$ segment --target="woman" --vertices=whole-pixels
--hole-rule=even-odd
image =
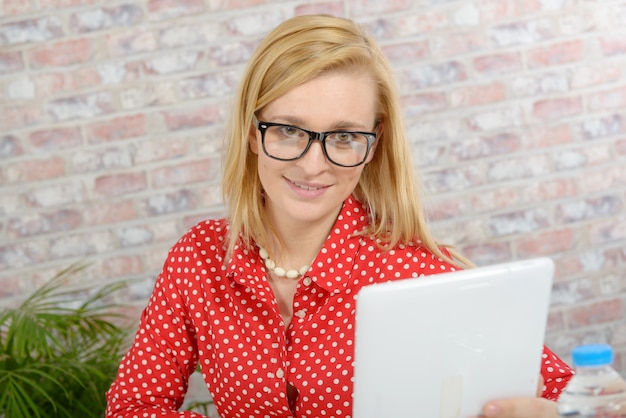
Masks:
[[[108,393],[108,417],[181,416],[176,410],[182,403],[189,375],[199,366],[221,417],[280,417],[351,416],[355,297],[360,287],[372,283],[438,273],[470,266],[469,262],[451,249],[438,245],[428,230],[421,206],[391,69],[376,43],[351,21],[329,16],[304,16],[291,19],[278,26],[258,47],[243,77],[227,133],[223,189],[228,208],[228,218],[203,222],[194,227],[171,249],[144,313],[133,346],[121,362],[119,373]],[[547,417],[554,412],[553,403],[537,398],[504,400],[485,406],[488,416],[541,417],[536,413],[545,407]],[[545,398],[556,397],[570,374],[568,366],[553,367],[559,360],[546,348],[543,371]]]

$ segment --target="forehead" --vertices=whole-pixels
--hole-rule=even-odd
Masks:
[[[312,125],[337,123],[341,121],[364,126],[371,125],[375,118],[378,98],[375,82],[369,73],[364,71],[331,71],[322,74],[293,88],[267,105],[262,111],[263,117],[276,122],[305,123]]]

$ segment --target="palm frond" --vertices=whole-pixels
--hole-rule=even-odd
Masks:
[[[115,310],[121,306],[114,297],[126,286],[126,282],[110,283],[95,289],[72,282],[73,277],[85,269],[85,265],[73,264],[36,289],[18,308],[0,311],[0,417],[26,416],[42,418],[73,417],[102,417],[104,410],[104,393],[113,379],[122,356],[126,350],[130,331],[129,324],[124,325],[124,317]]]

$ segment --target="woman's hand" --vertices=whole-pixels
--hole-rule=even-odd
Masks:
[[[543,377],[540,375],[537,388],[537,398],[518,398],[502,399],[489,402],[483,407],[481,417],[492,418],[559,418],[556,402],[545,399],[540,397],[543,391],[544,384]]]
[[[482,416],[489,418],[558,418],[559,416],[557,409],[556,402],[541,398],[512,398],[510,399],[505,399],[488,402],[482,409]]]

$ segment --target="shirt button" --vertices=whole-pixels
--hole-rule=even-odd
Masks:
[[[282,379],[284,376],[284,372],[282,368],[279,368],[276,372],[276,376],[277,378]]]
[[[300,310],[299,310],[294,313],[295,316],[301,319],[305,317],[306,313],[304,309]]]
[[[308,286],[312,283],[312,279],[308,276],[303,279],[303,284],[307,286]]]

